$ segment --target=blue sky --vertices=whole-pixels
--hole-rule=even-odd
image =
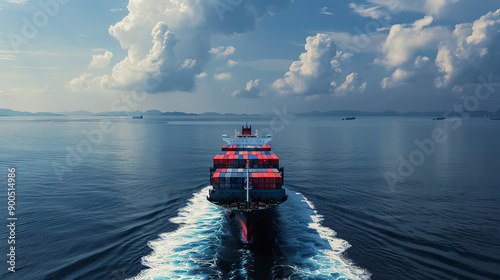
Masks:
[[[452,108],[454,104],[470,100],[484,81],[489,81],[488,93],[477,98],[479,109],[496,110],[500,107],[499,88],[495,82],[500,80],[500,3],[495,0],[374,0],[352,1],[304,0],[132,0],[128,1],[0,0],[0,108],[28,111],[61,111],[84,110],[96,111],[156,109],[166,111],[241,113],[268,113],[286,106],[288,112],[321,111],[351,109],[370,111],[442,111]]]

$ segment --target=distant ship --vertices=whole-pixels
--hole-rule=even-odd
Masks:
[[[222,146],[222,150],[213,158],[213,166],[210,170],[210,187],[208,201],[226,210],[226,216],[230,222],[237,218],[238,229],[244,242],[248,243],[252,242],[254,235],[259,229],[259,224],[265,216],[272,215],[272,209],[287,200],[287,196],[283,187],[284,175],[284,169],[279,167],[279,160],[267,143],[271,140],[271,136],[259,137],[257,132],[252,136],[252,128],[246,123],[241,132],[235,131],[235,136],[230,137],[226,135],[222,136],[227,145]]]
[[[436,117],[438,118],[434,118],[433,120],[446,120],[446,117]]]
[[[353,117],[348,117],[344,119],[344,118],[341,120],[354,120],[357,118]]]
[[[133,116],[132,119],[143,119],[143,116],[141,115],[139,116]]]

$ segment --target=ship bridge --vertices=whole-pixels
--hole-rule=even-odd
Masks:
[[[236,130],[235,131],[235,135],[231,136],[223,135],[223,141],[230,145],[266,145],[272,139],[270,133],[264,137],[259,137],[258,130],[252,136],[252,127],[247,125],[243,126],[241,132]]]

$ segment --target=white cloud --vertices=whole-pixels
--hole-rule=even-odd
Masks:
[[[236,61],[229,59],[231,60],[228,60],[227,64],[229,67],[233,67],[239,63],[240,62]]]
[[[0,54],[0,60],[13,60],[17,59],[17,56],[9,54]]]
[[[441,39],[449,33],[447,30],[440,26],[434,27],[428,27],[433,21],[433,16],[427,16],[422,19],[416,21],[412,24],[397,24],[392,26],[388,35],[385,41],[382,45],[382,50],[384,57],[381,59],[376,59],[375,62],[391,67],[398,67],[412,59],[415,52],[422,50],[436,49]]]
[[[208,76],[209,75],[205,72],[201,72],[201,73],[195,75],[196,78],[204,78]]]
[[[218,58],[223,58],[232,54],[234,54],[235,50],[236,49],[232,46],[227,46],[229,47],[220,46],[222,47],[212,48],[209,52],[209,53],[214,55]]]
[[[212,36],[230,36],[247,32],[253,30],[260,19],[267,14],[279,12],[289,6],[291,0],[273,0],[267,1],[249,0],[230,11],[223,12],[214,5],[213,1],[199,0],[129,0],[128,7],[128,14],[119,22],[109,28],[109,33],[119,41],[121,47],[127,51],[127,56],[114,66],[111,74],[99,77],[106,88],[130,90],[146,81],[154,81],[155,86],[147,89],[149,93],[179,91],[190,91],[194,89],[196,75],[202,72],[205,64],[210,57],[210,44]],[[222,57],[234,52],[234,47],[228,47],[218,54]]]
[[[435,80],[436,86],[441,87],[456,86],[456,83],[463,84],[470,82],[477,81],[477,76],[481,75],[500,74],[500,70],[497,65],[500,60],[500,55],[497,50],[500,48],[500,9],[494,12],[490,12],[472,23],[464,23],[456,25],[452,38],[442,42],[439,48],[435,63],[440,72],[440,76]]]
[[[362,80],[357,73],[350,73],[346,78],[344,82],[340,86],[335,89],[335,93],[340,96],[345,96],[347,93],[352,92],[363,92],[365,91],[367,86],[367,82],[363,82]]]
[[[107,51],[103,54],[94,55],[91,62],[90,61],[89,67],[90,69],[95,68],[103,68],[109,65],[110,62],[112,57],[113,57],[113,53],[109,51]]]
[[[440,14],[443,9],[450,4],[458,2],[458,0],[426,0],[424,6],[428,13],[436,15]]]
[[[303,94],[307,95],[324,94],[332,92],[335,88],[334,78],[342,72],[341,63],[345,62],[351,58],[352,54],[336,50],[336,47],[329,36],[325,34],[318,33],[317,35],[306,38],[305,52],[300,55],[300,60],[292,63],[284,78],[276,80],[273,84],[273,88],[282,94]]]
[[[366,17],[371,18],[376,20],[381,18],[388,19],[390,16],[387,11],[381,8],[381,6],[377,5],[362,5],[354,3],[350,3],[349,6],[351,8],[358,14],[363,17]]]
[[[399,13],[401,11],[407,11],[418,12],[432,15],[436,16],[440,14],[447,7],[454,3],[458,2],[458,0],[414,0],[410,1],[392,0],[367,0],[371,3],[383,7],[393,14]]]
[[[404,82],[410,75],[406,70],[399,68],[397,68],[390,77],[387,77],[382,80],[381,85],[382,88],[385,89],[391,88]]]
[[[186,69],[186,68],[188,69],[193,68],[196,64],[196,60],[194,59],[185,59],[181,66],[181,68]]]
[[[232,95],[236,97],[247,98],[255,98],[262,97],[264,94],[261,88],[261,82],[260,78],[255,80],[251,80],[246,84],[246,88],[243,90],[237,90],[232,93]]]
[[[418,81],[432,87],[453,89],[453,93],[459,91],[456,89],[463,89],[465,85],[477,83],[479,77],[500,77],[500,68],[496,65],[500,58],[500,53],[496,50],[500,49],[500,9],[494,12],[490,12],[472,23],[458,23],[453,31],[440,27],[429,27],[430,21],[429,16],[410,25],[397,25],[392,27],[391,31],[384,44],[382,49],[384,57],[375,61],[391,68],[396,68],[389,77],[384,78],[380,83],[383,90],[399,86],[412,84]],[[435,52],[435,61],[427,56],[416,54],[423,53],[429,54]]]
[[[334,14],[328,11],[328,7],[323,7],[322,6],[321,11],[320,13],[326,15],[332,15]]]
[[[13,4],[18,4],[23,5],[27,3],[27,0],[5,0],[5,2]]]
[[[384,43],[387,37],[387,34],[382,33],[380,28],[378,31],[371,34],[353,35],[346,32],[329,32],[327,33],[329,36],[341,50],[346,50],[352,52],[369,52],[378,53],[379,51],[380,45]]]
[[[69,83],[66,84],[66,88],[73,92],[78,91],[88,91],[97,90],[101,88],[101,77],[97,76],[97,77],[90,73],[83,73],[80,77],[72,79]]]
[[[214,79],[217,80],[228,80],[232,78],[232,77],[231,73],[227,72],[227,73],[214,74]]]
[[[426,66],[430,61],[429,57],[425,56],[418,56],[415,60],[414,65],[416,66],[414,67],[420,68]]]

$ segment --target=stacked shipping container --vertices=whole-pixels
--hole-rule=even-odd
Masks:
[[[249,164],[249,172],[250,183],[254,189],[281,189],[284,181],[279,169],[279,159],[271,150],[270,145],[224,145],[221,152],[214,157],[213,162],[215,171],[212,175],[211,183],[215,189],[245,189],[247,172],[246,165],[248,161]]]
[[[241,168],[246,167],[246,163],[249,163],[250,168],[279,168],[279,159],[273,152],[267,151],[227,151],[220,153],[214,157],[213,162],[214,168],[228,168],[232,167],[237,168]]]

